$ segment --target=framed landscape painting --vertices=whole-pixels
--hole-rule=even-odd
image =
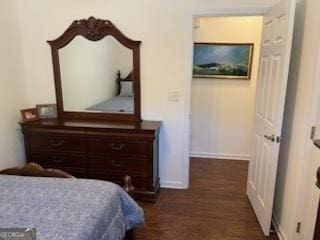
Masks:
[[[212,43],[194,43],[193,73],[193,77],[198,78],[213,78],[242,79],[250,79],[251,74],[251,70],[253,51],[253,44],[248,44]]]

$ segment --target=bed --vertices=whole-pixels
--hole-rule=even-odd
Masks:
[[[128,233],[132,234],[131,230],[136,227],[144,225],[144,220],[143,211],[131,197],[121,187],[109,182],[96,180],[53,177],[45,177],[23,176],[0,174],[0,226],[3,228],[15,228],[19,227],[28,228],[36,228],[37,240],[45,239],[56,240],[54,239],[72,240],[121,240],[130,237]],[[57,172],[50,172],[51,175]]]
[[[116,82],[117,80],[117,94],[116,96],[112,98],[98,103],[87,108],[86,110],[101,112],[120,113],[122,112],[127,113],[133,113],[134,107],[134,97],[132,85],[133,83],[133,72],[131,71],[129,75],[125,78],[121,78],[121,74],[119,70],[118,69],[117,77]]]

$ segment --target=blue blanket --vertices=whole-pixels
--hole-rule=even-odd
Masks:
[[[114,240],[119,240],[124,238],[126,230],[144,225],[144,220],[143,211],[128,194],[115,184],[104,181],[81,179],[47,178],[0,175],[0,227],[5,228],[36,228],[38,240]]]

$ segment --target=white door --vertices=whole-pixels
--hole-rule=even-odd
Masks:
[[[255,125],[253,133],[253,143],[248,175],[247,194],[262,228],[265,235],[269,235],[271,224],[278,159],[280,140],[288,75],[290,59],[294,20],[295,6],[295,0],[283,0],[278,4],[271,8],[265,13],[262,32],[262,36],[259,73],[257,87],[255,115]]]

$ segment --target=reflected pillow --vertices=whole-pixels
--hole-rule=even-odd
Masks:
[[[133,97],[133,94],[132,81],[124,81],[120,82],[121,89],[120,90],[120,95],[118,96],[125,97]]]

